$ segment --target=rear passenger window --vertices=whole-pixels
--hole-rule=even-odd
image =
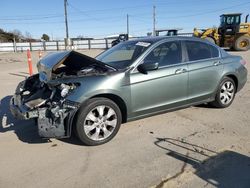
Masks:
[[[211,45],[209,45],[211,52],[212,59],[213,58],[219,57],[219,50],[215,47]]]
[[[205,43],[193,41],[185,41],[189,60],[189,61],[193,61],[205,59],[214,58],[219,56],[219,52],[217,48],[211,45]]]

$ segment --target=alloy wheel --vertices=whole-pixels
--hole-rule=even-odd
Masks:
[[[91,110],[87,115],[84,121],[84,129],[85,133],[89,139],[97,141],[99,141],[103,140],[107,138],[112,134],[115,129],[115,128],[117,125],[117,115],[115,111],[109,106],[104,105],[100,105]]]
[[[220,100],[223,105],[227,105],[228,104],[233,100],[235,91],[234,84],[232,82],[228,81],[226,81],[222,86],[220,92]]]

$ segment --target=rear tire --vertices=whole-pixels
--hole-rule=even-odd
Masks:
[[[119,130],[122,121],[122,117],[121,112],[118,106],[112,101],[106,98],[94,98],[87,101],[84,105],[79,111],[77,116],[76,125],[76,129],[77,135],[82,142],[86,145],[92,146],[97,145],[103,144],[109,141],[116,135]]]
[[[226,77],[221,81],[221,82],[217,91],[216,96],[214,101],[210,103],[213,106],[219,108],[225,108],[231,105],[234,99],[236,91],[236,87],[235,83],[232,78]]]
[[[246,51],[250,49],[250,37],[246,36],[242,36],[240,37],[236,40],[234,45],[234,49],[238,51]]]

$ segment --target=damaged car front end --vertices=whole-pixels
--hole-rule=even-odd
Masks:
[[[31,76],[19,83],[13,96],[10,102],[10,109],[14,117],[25,120],[35,118],[37,121],[39,136],[46,138],[63,138],[71,136],[71,128],[74,117],[81,104],[77,98],[75,100],[69,100],[68,98],[77,88],[81,86],[81,78],[86,76],[106,74],[115,70],[115,69],[102,63],[97,60],[76,52],[74,51],[67,51],[63,52],[53,53],[48,55],[38,62],[37,66],[39,73]]]

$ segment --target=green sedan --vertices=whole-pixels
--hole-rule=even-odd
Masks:
[[[224,108],[230,106],[234,99],[236,93],[242,89],[247,80],[247,69],[243,66],[247,63],[239,56],[230,55],[216,45],[200,39],[189,37],[150,37],[126,41],[119,44],[112,48],[107,50],[95,58],[92,58],[74,51],[67,51],[52,53],[40,60],[37,65],[39,73],[28,78],[19,84],[10,103],[10,108],[13,115],[18,118],[23,119],[35,118],[37,123],[39,135],[45,138],[61,138],[70,137],[73,130],[85,145],[98,145],[110,141],[117,133],[122,123],[185,107],[206,103],[218,108]]]

